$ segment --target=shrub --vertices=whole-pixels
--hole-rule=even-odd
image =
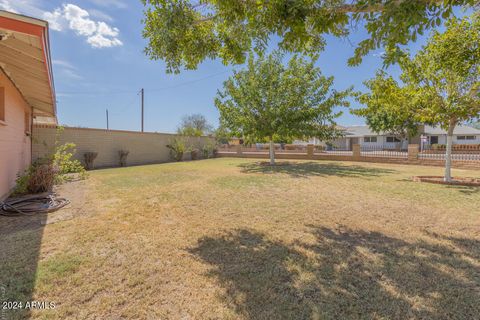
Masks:
[[[186,139],[183,137],[176,137],[172,139],[171,138],[170,144],[167,145],[167,148],[169,148],[171,157],[176,161],[182,161],[184,153],[188,151],[190,148],[187,143]]]
[[[125,150],[119,150],[118,155],[119,153],[119,162],[121,167],[125,167],[127,164],[127,158],[129,154],[129,151]]]
[[[56,147],[56,149],[52,159],[54,166],[58,167],[59,175],[65,175],[71,173],[76,173],[85,174],[85,169],[79,160],[73,159],[73,155],[76,153],[75,147],[77,146],[73,143],[66,143]]]
[[[58,184],[71,179],[70,173],[79,173],[78,177],[83,180],[86,176],[86,171],[79,160],[73,159],[73,157],[76,152],[76,145],[72,143],[59,144],[60,136],[64,129],[63,127],[58,127],[55,138],[55,148],[53,153],[44,158],[37,160],[25,170],[22,174],[18,175],[14,192],[17,195],[22,194],[48,192],[52,190],[54,184]]]
[[[29,168],[21,175],[17,177],[16,183],[16,187],[14,191],[14,195],[19,195],[31,193],[32,194],[39,193],[48,192],[52,191],[53,186],[56,182],[56,178],[60,170],[50,161],[45,161],[41,160],[43,161],[38,161],[29,166]]]
[[[189,152],[191,152],[191,160],[197,160],[199,157],[199,150],[197,149],[193,149]]]
[[[208,142],[202,146],[202,154],[204,159],[210,158],[211,154],[212,156],[214,155],[215,145],[215,144],[209,141],[210,142]]]
[[[86,169],[89,170],[93,169],[95,167],[93,165],[94,161],[98,155],[98,153],[94,152],[86,152],[85,154],[84,152],[84,157],[85,161]]]

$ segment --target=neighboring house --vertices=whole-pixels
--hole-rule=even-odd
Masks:
[[[353,145],[358,144],[372,146],[382,146],[388,148],[395,148],[399,146],[406,148],[408,145],[408,141],[400,139],[394,135],[383,133],[376,133],[371,130],[368,126],[364,125],[362,126],[351,126],[345,127],[345,137],[335,141],[335,145],[339,144],[339,147],[344,147],[348,150],[351,150]]]
[[[34,119],[43,119],[47,121],[56,123],[55,94],[52,73],[47,22],[40,20],[0,10],[0,199],[5,198],[13,188],[18,174],[23,172],[31,163],[32,125]]]
[[[453,138],[453,144],[480,144],[480,130],[470,126],[458,126],[454,129]],[[430,144],[446,144],[447,136],[447,132],[437,127],[425,126],[422,133],[427,136],[428,142]]]
[[[447,132],[441,128],[424,125],[420,127],[417,136],[406,139],[400,139],[394,135],[386,133],[375,133],[367,125],[361,125],[357,126],[352,126],[344,127],[345,136],[336,140],[331,143],[338,148],[348,150],[352,150],[352,145],[357,144],[375,147],[375,146],[394,149],[400,147],[406,149],[409,143],[420,144],[420,136],[426,136],[427,141],[425,143],[430,145],[435,144],[446,144]],[[462,125],[455,127],[453,141],[454,144],[480,144],[480,130],[469,126]],[[296,141],[296,143],[306,143],[318,145],[328,145],[328,144],[316,138],[312,138],[307,142]]]

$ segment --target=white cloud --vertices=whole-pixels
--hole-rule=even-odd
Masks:
[[[75,5],[71,4],[66,4],[63,9],[64,13],[64,17],[68,22],[70,29],[74,30],[77,34],[86,36],[90,36],[94,34],[97,28],[96,22],[89,18],[89,13],[85,10]]]
[[[102,11],[95,9],[88,9],[88,11],[91,16],[100,20],[111,22],[115,21],[114,20],[111,16]]]
[[[74,67],[70,62],[63,60],[55,59],[51,62],[55,65],[56,65],[70,69],[76,69],[75,65]]]
[[[49,25],[50,29],[57,31],[61,31],[63,27],[62,26],[63,21],[62,20],[63,18],[61,10],[58,8],[51,12],[44,12],[43,14],[43,18],[49,22]]]
[[[118,38],[119,32],[118,28],[112,27],[105,22],[92,20],[88,11],[73,4],[64,4],[62,8],[58,8],[51,12],[44,12],[43,17],[45,20],[49,21],[51,29],[58,31],[69,29],[74,31],[78,35],[86,37],[89,44],[96,48],[111,47],[123,45],[122,41]]]
[[[111,17],[97,10],[92,10],[93,14],[86,10],[74,4],[68,3],[51,11],[45,11],[39,8],[39,0],[0,0],[0,9],[29,15],[45,19],[49,22],[50,29],[57,31],[73,30],[77,35],[86,37],[87,43],[96,48],[112,47],[124,45],[119,38],[119,29],[111,26],[102,20],[113,21]],[[122,1],[116,0],[99,0],[97,4],[104,3],[108,3],[113,6],[120,7],[126,6]]]
[[[79,80],[83,79],[83,77],[79,75],[74,71],[70,69],[62,69],[61,72],[63,75],[67,77],[72,79]]]
[[[59,73],[64,76],[69,78],[79,80],[84,78],[77,73],[77,68],[69,62],[64,60],[62,60],[54,59],[52,62],[54,65],[59,67]]]
[[[113,28],[111,27],[107,24],[103,22],[99,22],[98,25],[98,32],[103,35],[114,37],[118,36],[119,32],[120,31],[116,28]]]
[[[8,1],[10,0],[0,0],[0,9],[3,10],[12,12],[17,13],[17,12],[10,2]]]
[[[16,13],[20,13],[36,17],[41,17],[44,11],[40,9],[38,4],[39,0],[0,0],[0,9],[10,11]]]
[[[87,41],[90,44],[94,47],[100,48],[105,47],[121,46],[123,44],[119,39],[115,38],[108,38],[102,35],[97,33],[97,34],[88,38]]]
[[[90,0],[90,1],[99,6],[108,7],[114,7],[120,9],[124,9],[128,7],[127,5],[124,1],[120,0]]]

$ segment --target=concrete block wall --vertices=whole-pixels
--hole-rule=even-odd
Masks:
[[[98,155],[94,162],[94,168],[113,167],[119,166],[118,150],[127,150],[130,152],[127,159],[127,165],[136,165],[169,162],[172,161],[169,150],[166,146],[177,135],[162,133],[145,133],[129,131],[66,127],[58,136],[58,140],[60,144],[69,143],[75,143],[77,152],[74,157],[84,163],[84,153],[89,152],[97,152]],[[32,151],[34,160],[41,158],[53,153],[55,145],[57,130],[56,126],[36,124],[33,128],[33,144]],[[213,139],[206,137],[191,137],[188,142],[198,148],[205,144]],[[190,153],[184,155],[184,160],[190,160]]]

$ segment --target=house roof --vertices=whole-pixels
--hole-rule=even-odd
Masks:
[[[454,135],[480,135],[480,130],[477,129],[469,126],[463,125],[459,125],[455,127],[454,131]],[[425,134],[434,135],[445,135],[448,133],[447,132],[439,127],[425,126],[424,132]]]
[[[388,133],[381,132],[377,133],[371,130],[369,126],[363,125],[358,125],[356,126],[351,126],[345,127],[345,135],[348,137],[360,137],[369,136],[384,135],[388,135]],[[458,125],[454,130],[454,135],[480,135],[480,130],[469,126],[463,125]],[[445,135],[448,133],[439,127],[434,127],[425,125],[423,133],[429,135]]]
[[[349,137],[359,137],[368,136],[383,135],[383,133],[376,133],[371,130],[369,126],[363,125],[357,125],[355,126],[349,126],[345,127],[345,135]]]
[[[56,103],[50,52],[48,28],[48,23],[45,21],[9,12],[0,10],[0,67],[18,89],[29,105],[33,108],[34,116],[52,117],[56,119]]]

